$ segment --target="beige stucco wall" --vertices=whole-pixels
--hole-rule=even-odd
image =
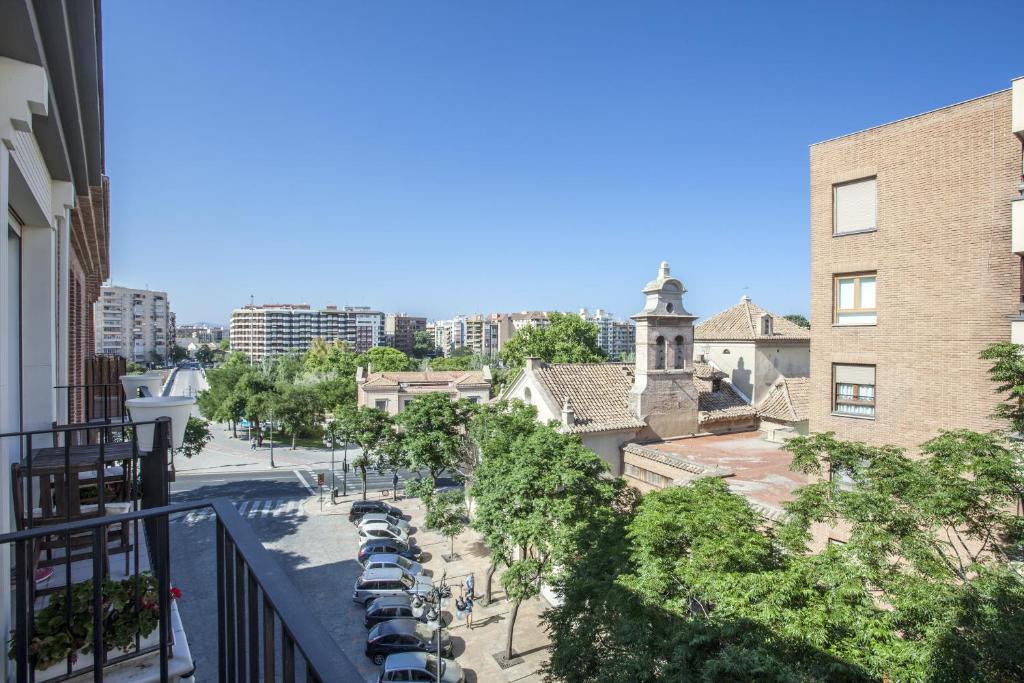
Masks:
[[[702,354],[728,376],[729,381],[748,398],[752,398],[754,386],[754,371],[756,360],[755,348],[753,342],[706,342],[698,339],[695,347],[698,353]]]
[[[581,440],[584,446],[596,453],[609,467],[610,473],[616,476],[621,476],[623,457],[621,446],[636,439],[636,430],[627,430],[629,431],[603,432],[588,434],[581,434]]]
[[[376,402],[380,400],[387,400],[386,412],[393,416],[398,414],[405,407],[405,403],[423,395],[423,393],[409,393],[401,390],[375,389],[368,392],[361,385],[358,389],[357,406],[376,407]],[[456,391],[454,399],[470,399],[475,398],[479,402],[483,403],[489,400],[489,390],[474,389],[474,390]]]
[[[751,400],[753,405],[757,405],[767,396],[778,377],[807,377],[810,373],[810,358],[809,343],[780,342],[706,342],[697,340],[696,349],[727,374],[731,384]]]

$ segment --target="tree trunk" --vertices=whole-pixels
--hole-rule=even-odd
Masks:
[[[258,446],[262,446],[264,437],[260,424],[259,420],[254,420],[253,423],[255,427],[256,438]]]
[[[367,498],[367,476],[366,467],[361,468],[362,492],[362,499],[365,501]]]
[[[513,633],[518,610],[522,600],[518,600],[513,603],[512,609],[509,614],[509,618],[506,644],[504,656],[506,662],[510,661],[512,657],[512,651]]]
[[[492,596],[492,578],[496,570],[497,565],[496,562],[491,562],[487,570],[485,577],[485,587],[484,606],[488,606],[491,602]]]
[[[235,420],[230,420],[230,425],[233,437],[234,438],[238,439],[237,432],[237,424]]]
[[[451,543],[450,544],[450,559],[454,561],[454,537],[453,535],[450,539]]]
[[[293,431],[291,449],[294,450],[296,449],[296,444],[297,432]]]

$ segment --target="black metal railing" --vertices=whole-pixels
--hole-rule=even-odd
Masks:
[[[214,499],[129,512],[113,516],[77,521],[45,529],[39,528],[0,535],[0,545],[14,545],[16,608],[14,640],[17,679],[18,683],[33,681],[33,663],[30,651],[33,623],[28,594],[31,581],[31,545],[47,533],[91,534],[98,549],[107,526],[145,522],[150,555],[166,558],[152,567],[157,583],[159,645],[149,652],[158,652],[160,680],[169,680],[172,651],[170,621],[171,604],[168,535],[168,516],[211,507],[216,517],[216,566],[219,681],[261,680],[268,681],[362,681],[354,664],[344,655],[310,611],[291,582],[228,499]],[[101,582],[93,580],[92,649],[95,654],[106,652]],[[73,671],[76,676],[91,671],[94,681],[103,681],[103,665]],[[105,660],[99,655],[96,661],[108,664],[125,659]],[[99,562],[94,562],[95,577],[100,575]],[[158,528],[155,538],[150,530]]]
[[[63,425],[72,424],[72,412],[75,406],[82,406],[81,422],[86,423],[97,422],[103,424],[109,424],[127,419],[124,390],[120,383],[101,383],[97,384],[72,384],[55,386],[53,390],[63,395],[64,403]]]
[[[91,581],[91,647],[95,664],[77,667],[69,655],[61,679],[92,671],[94,681],[102,681],[104,667],[157,652],[161,680],[168,680],[171,655],[169,515],[210,507],[215,513],[219,672],[221,681],[254,680],[295,680],[322,681],[361,681],[356,669],[340,651],[306,607],[294,587],[229,501],[219,499],[169,506],[170,419],[161,418],[151,422],[129,422],[101,428],[99,443],[76,444],[75,433],[97,427],[80,425],[0,435],[0,443],[16,438],[21,460],[11,468],[17,531],[0,536],[0,545],[13,546],[15,611],[12,651],[19,683],[34,681],[39,658],[33,651],[37,614],[60,595],[70,624],[75,589]],[[103,580],[112,576],[108,559],[112,550],[125,553],[124,581],[132,583],[134,617],[148,607],[141,603],[143,580],[155,581],[159,644],[146,646],[137,634],[132,647],[107,652]],[[37,569],[44,564],[63,573],[63,584],[54,590],[37,589]],[[107,493],[107,462],[122,462],[124,485],[117,493]],[[151,451],[140,451],[137,434],[143,425],[155,428]],[[93,489],[97,501],[82,509],[82,488]],[[129,509],[111,516],[108,495]],[[95,484],[80,475],[87,471],[95,471]],[[148,561],[151,580],[141,567]]]

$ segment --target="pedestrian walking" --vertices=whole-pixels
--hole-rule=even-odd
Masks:
[[[474,574],[470,573],[466,578],[464,582],[464,587],[465,593],[471,597],[475,597],[475,583]]]
[[[250,449],[252,450],[256,450],[257,444],[256,445],[256,440],[251,438],[250,441]]]
[[[471,630],[473,627],[473,605],[474,601],[472,595],[467,595],[465,601],[465,608],[467,625]]]

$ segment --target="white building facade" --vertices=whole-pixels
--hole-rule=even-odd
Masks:
[[[104,286],[100,298],[94,305],[95,342],[97,355],[118,355],[138,363],[155,363],[167,360],[174,337],[173,318],[166,292],[115,286]]]
[[[346,341],[358,354],[385,344],[384,313],[365,307],[348,306],[344,307],[328,306],[323,309],[312,309],[308,304],[267,304],[245,306],[232,312],[230,326],[230,350],[244,353],[255,361],[282,354],[303,353],[309,349],[313,339],[319,338],[329,342],[337,340]]]

